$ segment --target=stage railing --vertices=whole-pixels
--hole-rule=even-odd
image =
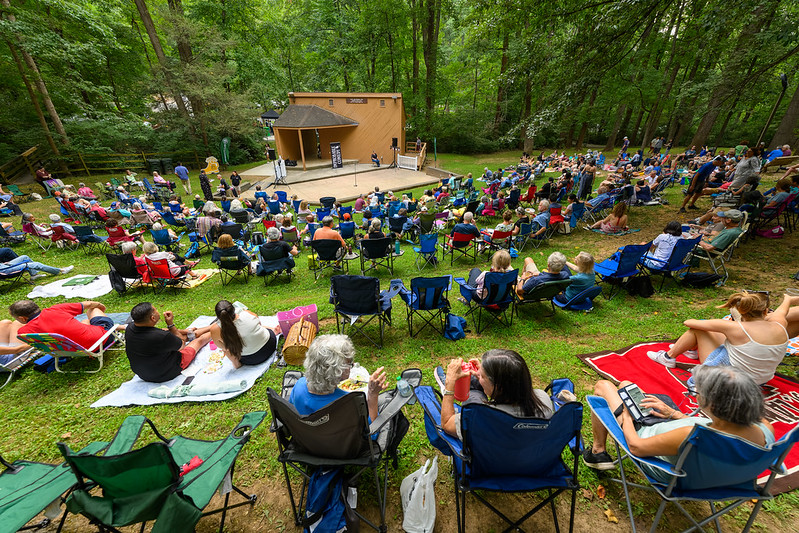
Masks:
[[[415,156],[397,155],[397,166],[400,168],[416,171],[418,167],[417,166],[417,157]]]

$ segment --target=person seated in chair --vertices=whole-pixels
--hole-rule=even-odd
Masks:
[[[371,155],[371,161],[378,167],[382,166],[379,158],[374,149]]]
[[[281,261],[282,265],[277,271],[280,273],[285,270],[290,272],[295,266],[295,262],[294,257],[299,254],[297,247],[285,241],[281,240],[281,232],[275,227],[271,227],[266,230],[267,238],[267,242],[260,246],[259,251],[261,257],[263,261]],[[259,262],[257,275],[263,275],[263,269]]]
[[[334,220],[332,216],[328,215],[322,219],[322,225],[315,231],[313,239],[314,241],[321,240],[337,240],[341,242],[345,250],[349,253],[350,247],[340,233],[333,228]]]
[[[679,221],[674,220],[669,222],[664,228],[662,233],[653,240],[650,248],[643,260],[643,264],[651,268],[658,269],[662,269],[667,263],[672,253],[673,248],[682,237],[682,226]],[[639,244],[647,244],[648,240]]]
[[[474,215],[470,211],[463,214],[463,221],[459,223],[455,224],[450,234],[450,238],[456,233],[467,234],[472,235],[479,239],[481,237],[481,233],[474,221]]]
[[[704,416],[688,416],[653,396],[647,396],[642,403],[642,407],[652,409],[652,414],[664,421],[650,426],[642,425],[636,430],[634,421],[628,409],[624,407],[616,385],[603,379],[596,384],[594,394],[607,400],[609,409],[617,416],[631,453],[639,457],[657,457],[672,464],[676,464],[681,447],[695,425],[703,425],[725,434],[743,439],[759,446],[768,447],[775,441],[774,429],[765,418],[765,407],[762,391],[755,381],[742,370],[732,367],[713,367],[701,366],[694,369],[698,404]],[[610,470],[617,466],[606,450],[608,431],[596,415],[592,411],[591,418],[594,440],[583,452],[583,462],[590,468],[597,470]],[[660,482],[668,483],[671,477],[667,472],[641,464],[647,474]],[[630,381],[621,381],[619,388],[629,385]]]
[[[227,234],[222,234],[218,239],[216,247],[212,252],[212,262],[219,264],[222,257],[236,257],[239,261],[238,265],[242,266],[250,263],[250,258],[246,251],[235,244],[231,235]],[[277,228],[269,228],[273,230]]]
[[[185,275],[191,279],[199,278],[199,275],[190,270],[200,261],[186,261],[186,259],[172,252],[164,251],[159,251],[159,247],[155,243],[149,242],[145,242],[142,248],[144,255],[152,261],[166,259],[168,264],[171,275],[176,278]]]
[[[123,325],[117,326],[105,313],[106,307],[102,303],[94,301],[85,301],[78,303],[66,303],[58,304],[41,310],[36,303],[30,300],[20,300],[10,306],[9,311],[13,319],[25,325],[18,330],[18,334],[39,333],[51,333],[63,335],[88,350],[111,329],[126,329]],[[87,318],[79,321],[75,317],[85,313]]]
[[[178,329],[174,322],[174,314],[170,311],[163,311],[163,317],[166,325],[166,329],[156,327],[162,315],[150,302],[142,302],[133,307],[130,314],[133,321],[125,330],[125,348],[131,369],[138,377],[147,382],[159,383],[171,380],[179,376],[182,370],[187,368],[195,358],[200,349],[211,341],[210,326],[194,329]]]
[[[298,380],[292,389],[289,400],[301,415],[308,415],[324,407],[349,393],[337,387],[339,383],[349,378],[350,370],[354,363],[355,350],[351,340],[347,335],[330,334],[317,336],[308,348],[304,362],[305,375]],[[378,401],[380,392],[386,387],[386,375],[382,366],[371,374],[366,394],[368,413],[371,422],[378,417]]]
[[[467,372],[462,369],[463,358],[452,359],[448,365],[445,373],[442,367],[437,367],[434,372],[436,380],[442,391],[441,424],[445,432],[462,440],[461,421],[461,414],[455,411],[454,402],[455,383],[463,377],[470,377],[469,398],[462,404],[477,403],[484,404],[517,417],[532,417],[548,419],[554,415],[554,407],[551,399],[544,390],[533,388],[530,372],[524,359],[515,351],[504,349],[490,349],[481,356],[482,361],[475,359],[469,360],[475,370]]]
[[[737,209],[726,209],[728,210],[718,212],[717,215],[724,224],[724,229],[716,235],[712,237],[704,237],[697,245],[705,251],[723,251],[743,232],[739,226],[744,214]]]
[[[22,222],[23,226],[26,224],[30,224],[38,235],[42,237],[50,237],[53,233],[52,229],[48,226],[39,225],[35,221],[35,216],[30,213],[24,213],[22,216]]]
[[[84,182],[79,183],[79,187],[77,192],[80,197],[89,200],[96,199],[96,196],[91,188],[87,186]]]
[[[567,279],[572,275],[566,264],[567,262],[566,256],[560,252],[554,252],[547,258],[547,269],[542,272],[536,266],[534,260],[530,257],[525,257],[523,271],[517,283],[516,291],[519,296],[523,298],[525,294],[530,292],[539,285],[546,282]]]
[[[30,346],[24,343],[17,338],[18,330],[25,325],[16,320],[9,320],[0,320],[0,364],[5,365],[9,363],[17,357],[21,353],[30,348]]]
[[[75,232],[73,226],[69,224],[62,222],[61,217],[57,214],[50,214],[48,218],[49,218],[50,222],[50,227],[52,228],[58,226],[62,227],[65,233],[74,236]]]
[[[386,234],[381,230],[382,224],[381,219],[375,218],[371,220],[367,234],[365,236],[366,239],[378,239],[385,238]]]
[[[594,270],[595,259],[589,252],[581,251],[574,259],[574,263],[567,262],[566,266],[576,273],[569,276],[571,283],[563,292],[554,298],[560,302],[565,304],[583,291],[592,287],[596,284],[596,278]]]
[[[168,235],[171,240],[175,240],[179,237],[178,236],[169,226],[166,230]],[[165,229],[161,223],[157,222],[152,225],[152,230],[157,231]]]
[[[493,272],[504,273],[509,272],[514,269],[511,264],[511,256],[507,250],[498,250],[493,255],[491,261],[491,266],[489,271],[483,271],[477,267],[472,268],[468,277],[467,284],[476,289],[476,296],[482,299],[486,296],[486,290],[484,289],[485,275],[489,272]]]
[[[257,314],[249,310],[237,310],[230,301],[222,299],[215,305],[215,313],[218,320],[210,326],[210,333],[213,341],[237,369],[243,366],[261,364],[275,353],[277,345],[277,336],[280,332],[280,327],[268,328],[262,325]]]

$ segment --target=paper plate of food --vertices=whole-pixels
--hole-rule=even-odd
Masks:
[[[351,392],[360,391],[366,393],[367,391],[370,375],[366,369],[357,365],[352,368],[348,379],[346,379],[339,383],[339,388],[347,392]]]

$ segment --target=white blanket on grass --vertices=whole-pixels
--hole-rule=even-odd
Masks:
[[[178,377],[163,383],[153,383],[144,381],[137,376],[121,385],[118,389],[92,403],[93,408],[110,406],[119,407],[134,405],[151,405],[167,403],[219,401],[235,397],[249,390],[258,378],[266,372],[276,359],[276,354],[263,363],[251,366],[247,365],[235,369],[229,359],[224,358],[220,369],[212,373],[205,373],[204,369],[208,366],[211,352],[208,344],[198,352],[194,360]],[[195,376],[192,384],[198,385],[224,382],[233,380],[246,382],[246,386],[238,391],[202,396],[189,396],[162,398],[154,398],[147,395],[151,390],[163,386],[173,388],[182,384],[188,376]],[[215,318],[210,316],[200,316],[189,326],[198,328],[209,325]],[[262,325],[272,328],[278,325],[277,316],[260,317]]]
[[[108,275],[100,275],[89,284],[63,287],[65,283],[73,279],[85,276],[79,274],[74,276],[49,283],[45,285],[36,286],[27,296],[29,299],[62,296],[66,298],[80,298],[86,300],[90,300],[109,293],[113,290]]]

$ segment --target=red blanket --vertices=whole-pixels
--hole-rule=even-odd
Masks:
[[[670,341],[662,342],[641,343],[621,349],[617,352],[611,351],[579,355],[578,357],[604,377],[617,383],[626,380],[636,383],[645,393],[655,393],[668,394],[683,413],[689,413],[697,407],[695,399],[687,394],[686,382],[690,375],[690,369],[696,362],[681,356],[677,358],[678,366],[674,368],[668,368],[649,359],[645,352],[668,348]],[[780,374],[763,386],[766,405],[766,418],[774,425],[777,439],[794,427],[799,421],[799,383]],[[785,492],[799,486],[799,446],[795,446],[788,455],[785,464],[788,473],[778,478],[773,486],[773,494]]]

